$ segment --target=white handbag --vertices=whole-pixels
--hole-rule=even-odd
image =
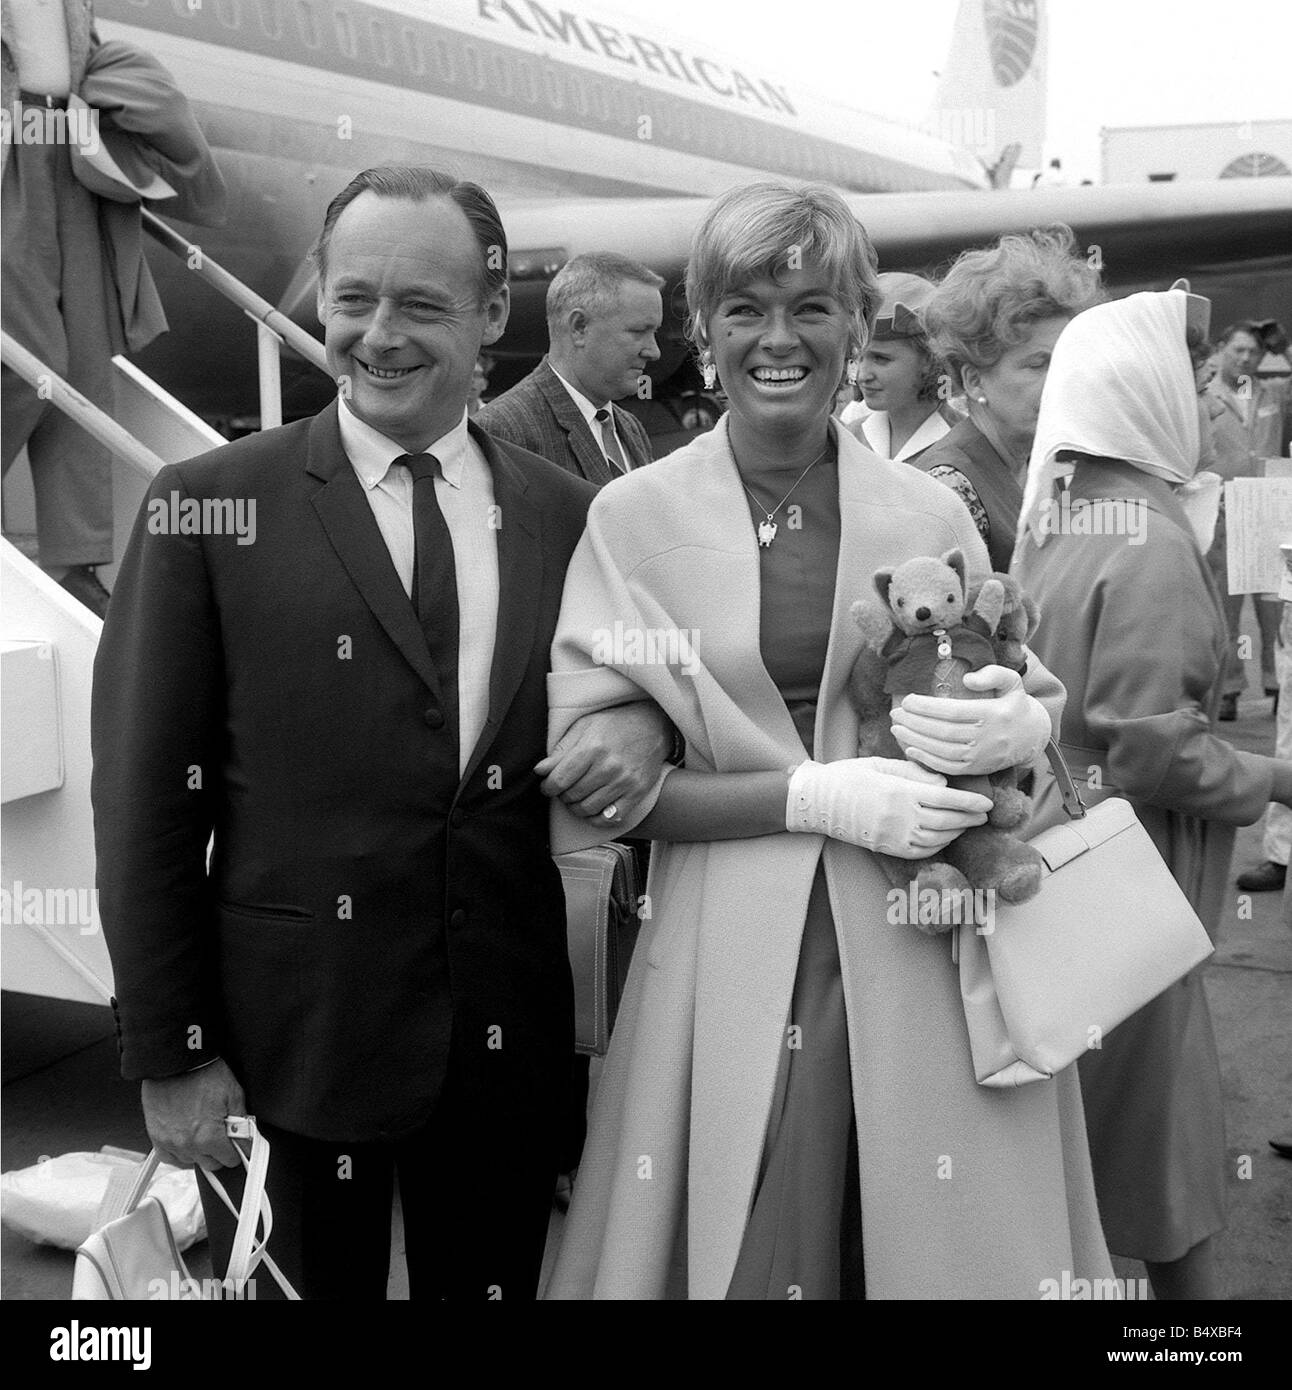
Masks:
[[[258,1130],[253,1117],[228,1117],[227,1131],[247,1171],[241,1210],[233,1205],[222,1184],[209,1173],[205,1177],[238,1222],[226,1277],[197,1283],[189,1272],[175,1243],[165,1210],[156,1198],[143,1196],[160,1161],[156,1149],[134,1170],[113,1174],[92,1235],[77,1250],[71,1298],[75,1300],[236,1300],[254,1296],[253,1273],[263,1265],[291,1301],[300,1297],[265,1250],[272,1230],[272,1211],[265,1188],[270,1152],[270,1141]],[[252,1141],[249,1158],[238,1142],[239,1138]]]
[[[998,906],[987,927],[965,924],[952,931],[952,959],[956,960],[976,1080],[983,1086],[1006,1089],[1051,1078],[1101,1042],[1104,1035],[1207,958],[1214,948],[1203,925],[1128,802],[1113,796],[1087,811],[1055,743],[1046,749],[1069,820],[1041,832],[1029,841],[1045,860],[1046,874],[1039,893],[1027,903]]]

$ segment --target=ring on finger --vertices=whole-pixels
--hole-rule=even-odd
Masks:
[[[603,809],[601,814],[606,821],[613,822],[618,816],[618,809],[617,804],[613,803]]]

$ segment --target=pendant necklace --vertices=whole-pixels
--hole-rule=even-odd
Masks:
[[[757,524],[758,545],[762,548],[770,548],[778,532],[778,526],[774,519],[776,514],[789,498],[813,467],[827,457],[830,451],[830,446],[828,442],[826,448],[803,471],[775,508],[765,513],[765,519]],[[745,491],[758,509],[763,510],[762,504],[744,481],[743,475],[740,475]],[[739,475],[739,466],[737,462],[737,470]]]

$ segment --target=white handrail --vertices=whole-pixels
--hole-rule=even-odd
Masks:
[[[59,375],[55,373],[5,331],[0,330],[0,359],[47,399],[118,456],[140,472],[150,481],[166,462],[139,441],[106,413],[87,399]]]

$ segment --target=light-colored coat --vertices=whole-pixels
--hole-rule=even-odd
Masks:
[[[975,1085],[950,942],[887,920],[886,882],[869,852],[823,837],[786,833],[741,841],[656,845],[649,887],[650,913],[634,956],[549,1297],[722,1298],[728,1289],[753,1199],[786,1033],[808,896],[822,853],[840,947],[858,1137],[867,1292],[870,1298],[1038,1298],[1047,1279],[1111,1277],[1095,1207],[1076,1076],[1004,1094]],[[759,553],[740,482],[722,425],[671,456],[602,490],[569,570],[549,683],[554,737],[585,711],[650,694],[686,736],[688,769],[730,771],[788,768],[804,758],[794,724],[759,654]],[[986,569],[986,553],[965,509],[950,491],[907,465],[884,462],[837,428],[842,529],[833,620],[817,715],[814,756],[825,761],[856,756],[857,724],[844,684],[862,642],[848,606],[870,590],[873,569],[959,545],[975,571]],[[647,628],[661,633],[694,662],[634,662],[626,638]],[[554,850],[571,848],[598,833],[556,811]]]

